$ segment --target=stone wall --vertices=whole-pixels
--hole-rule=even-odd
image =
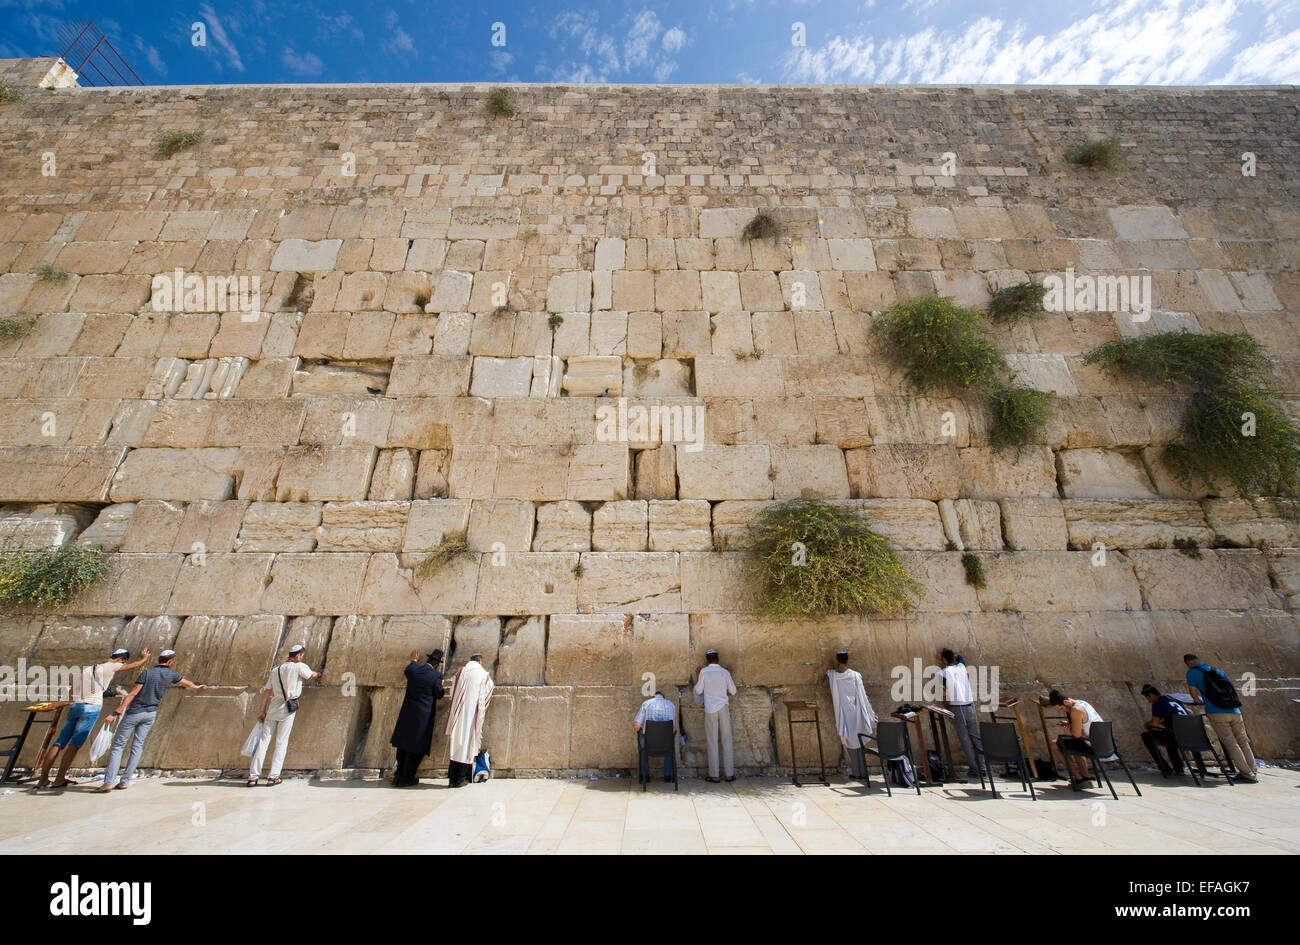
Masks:
[[[0,534],[38,544],[97,541],[110,553],[111,580],[57,610],[0,616],[4,660],[84,664],[116,645],[176,648],[180,670],[211,689],[168,696],[143,764],[162,768],[234,767],[269,665],[300,641],[324,686],[306,691],[288,762],[291,768],[385,767],[407,653],[455,645],[452,669],[479,650],[497,682],[486,739],[506,774],[632,767],[631,720],[646,672],[673,698],[709,646],[718,646],[741,688],[733,709],[738,763],[747,771],[790,763],[784,699],[819,698],[826,744],[834,751],[832,713],[818,684],[835,648],[848,646],[879,711],[891,709],[890,671],[947,645],[999,670],[1004,694],[1030,694],[1050,684],[1095,702],[1136,759],[1142,682],[1181,690],[1183,651],[1258,679],[1246,711],[1258,755],[1296,756],[1300,637],[1300,526],[1272,504],[1178,485],[1157,462],[1182,407],[1175,393],[1084,366],[1081,355],[1104,341],[1151,330],[1250,331],[1271,349],[1275,382],[1292,416],[1300,416],[1300,223],[1294,89],[514,87],[519,118],[487,119],[484,86],[35,89],[0,113],[0,316],[35,316],[33,332],[0,345]],[[999,287],[1064,271],[1151,276],[1156,306],[1148,323],[1114,312],[1060,313],[996,333],[1020,381],[1060,395],[1044,442],[1010,454],[989,449],[987,415],[972,402],[914,397],[869,336],[871,316],[897,299],[936,291],[981,308]],[[743,575],[745,524],[764,503],[810,494],[859,506],[897,544],[927,596],[907,619],[834,619],[766,624],[749,617]],[[626,402],[705,408],[703,446],[599,436],[597,408]],[[174,272],[259,278],[261,306],[155,311],[153,276]],[[1124,142],[1127,168],[1113,176],[1064,164],[1067,146],[1112,133]],[[413,569],[444,536],[463,532],[476,552],[421,581]],[[747,242],[740,231],[760,207],[783,223],[785,239]],[[689,764],[702,761],[702,713],[684,696]],[[199,144],[164,160],[153,145],[164,131],[196,131]],[[953,546],[982,554],[988,585],[970,587]],[[17,730],[17,706],[0,705],[0,730]],[[1241,152],[1258,153],[1257,176],[1241,175]],[[56,283],[32,273],[43,263],[70,274]],[[1196,539],[1199,559],[1173,549],[1174,538]],[[47,74],[10,60],[4,75]],[[446,767],[441,736],[428,770]]]

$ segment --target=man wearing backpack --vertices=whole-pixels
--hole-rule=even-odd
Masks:
[[[1186,681],[1194,700],[1204,705],[1206,715],[1222,746],[1239,772],[1233,780],[1243,783],[1257,783],[1258,774],[1252,749],[1249,742],[1240,710],[1240,701],[1230,679],[1220,670],[1201,661],[1193,654],[1185,654],[1184,661],[1187,666]]]

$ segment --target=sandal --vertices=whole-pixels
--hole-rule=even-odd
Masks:
[[[719,778],[713,777],[706,777],[705,780],[709,783],[721,783]]]
[[[70,786],[74,786],[79,783],[70,779],[66,778],[49,786],[56,789],[62,789]]]
[[[107,794],[112,792],[112,788],[106,786],[102,786],[95,789],[92,793],[99,794]]]
[[[268,786],[274,786],[278,785],[282,783],[282,779],[278,778],[268,778]]]
[[[734,781],[736,780],[735,776],[729,776],[731,777],[726,777],[724,780],[729,783]]]
[[[127,789],[128,785],[120,783],[115,785],[113,789],[116,790],[123,790]]]
[[[258,785],[258,779],[250,778],[247,782],[247,787],[254,787]]]

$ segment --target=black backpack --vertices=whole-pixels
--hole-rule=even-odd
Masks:
[[[1203,679],[1203,698],[1218,709],[1233,709],[1240,708],[1242,704],[1232,683],[1228,676],[1220,670],[1203,664],[1197,668],[1202,669]]]

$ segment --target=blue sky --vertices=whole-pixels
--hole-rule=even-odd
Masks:
[[[350,82],[842,83],[1175,84],[1300,84],[1300,0],[1100,0],[1052,4],[1031,0],[995,3],[948,0],[697,0],[667,3],[418,3],[413,0],[385,0],[372,4],[331,0],[166,3],[149,0],[0,0],[0,58],[58,54],[60,24],[93,19],[147,84]],[[202,23],[207,42],[195,46],[196,23]]]

